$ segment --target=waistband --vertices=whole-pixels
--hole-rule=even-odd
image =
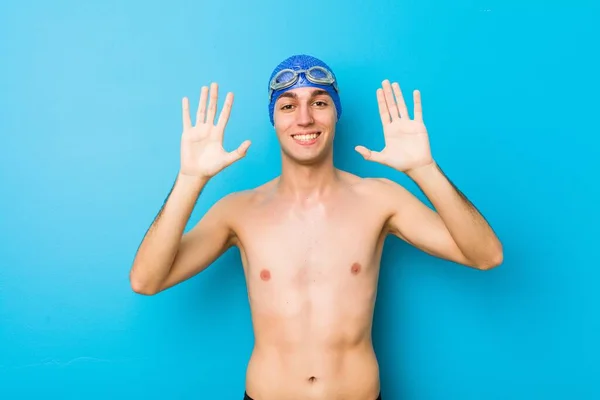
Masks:
[[[246,393],[248,392],[244,392],[244,396],[243,400],[256,400],[252,398]],[[382,400],[381,394],[381,392],[375,400]]]

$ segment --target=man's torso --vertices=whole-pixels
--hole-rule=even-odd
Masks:
[[[241,207],[235,211],[234,229],[245,272],[255,335],[255,347],[247,370],[247,390],[251,397],[260,400],[296,398],[360,400],[375,399],[379,392],[379,374],[377,361],[371,343],[371,327],[377,289],[381,252],[386,233],[385,226],[390,210],[379,190],[381,183],[341,173],[342,184],[323,200],[312,203],[286,199],[276,193],[274,181],[246,193]]]

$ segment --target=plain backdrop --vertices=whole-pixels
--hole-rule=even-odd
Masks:
[[[202,274],[154,297],[133,293],[127,278],[136,249],[170,190],[178,169],[182,96],[188,96],[195,107],[202,85],[219,82],[222,95],[234,91],[235,101],[224,144],[229,151],[248,138],[253,143],[246,157],[214,178],[202,194],[187,226],[189,230],[215,201],[231,192],[251,188],[279,174],[280,150],[267,113],[267,79],[277,63],[291,54],[306,53],[324,59],[338,76],[344,110],[335,141],[335,164],[360,176],[381,176],[396,180],[426,202],[422,193],[406,176],[381,165],[364,161],[353,149],[358,143],[377,150],[384,146],[375,93],[384,78],[400,82],[412,114],[412,91],[419,88],[434,156],[447,175],[481,211],[504,243],[504,265],[485,273],[433,258],[391,237],[385,245],[374,324],[374,341],[380,364],[384,400],[511,399],[600,399],[599,337],[598,186],[598,6],[591,2],[402,0],[290,2],[260,1],[3,1],[0,10],[0,399],[241,399],[253,338],[246,288],[237,249],[230,250]]]

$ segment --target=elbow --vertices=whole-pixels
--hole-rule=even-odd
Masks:
[[[146,282],[135,275],[135,274],[131,273],[129,279],[131,288],[135,293],[143,295],[150,296],[157,294],[160,291],[154,288]]]
[[[477,264],[474,266],[478,269],[483,271],[487,271],[495,268],[500,266],[502,264],[502,260],[500,259],[498,260],[494,260],[489,262]]]
[[[150,296],[154,295],[158,293],[158,291],[149,289],[150,288],[138,284],[132,283],[131,286],[132,290],[136,293],[141,295]]]
[[[502,249],[500,249],[496,251],[495,250],[494,254],[484,261],[473,264],[478,269],[484,271],[490,270],[500,266],[503,262],[503,253]]]

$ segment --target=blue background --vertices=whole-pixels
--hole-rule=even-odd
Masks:
[[[378,150],[384,145],[374,92],[385,77],[400,83],[412,109],[412,89],[420,88],[434,156],[450,178],[484,214],[505,245],[504,265],[486,273],[435,259],[393,238],[386,241],[373,336],[381,365],[382,391],[385,399],[600,399],[598,280],[598,124],[598,6],[580,1],[553,4],[544,1],[420,0],[363,2],[187,1],[10,1],[0,5],[0,168],[2,188],[0,206],[0,398],[121,399],[240,399],[244,389],[245,368],[253,343],[246,289],[237,250],[232,249],[204,273],[154,297],[132,293],[127,276],[138,245],[170,190],[178,168],[182,96],[197,104],[201,86],[217,80],[223,93],[233,90],[236,98],[224,145],[230,151],[247,138],[253,142],[247,156],[209,182],[188,224],[189,229],[215,201],[227,193],[255,186],[279,174],[279,147],[268,119],[266,82],[273,67],[289,54],[308,53],[324,59],[338,75],[344,108],[335,145],[337,166],[363,176],[383,176],[396,180],[424,199],[417,187],[400,173],[364,160],[352,149],[359,143]]]

